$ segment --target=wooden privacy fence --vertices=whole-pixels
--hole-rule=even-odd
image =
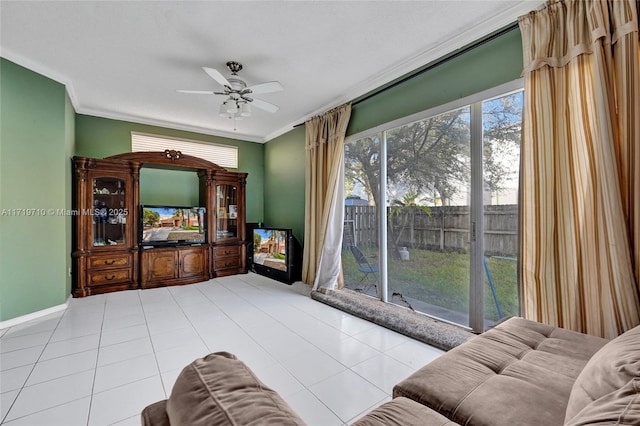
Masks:
[[[405,208],[399,211],[388,209],[389,222],[394,225],[388,229],[388,245],[392,247],[397,240],[397,246],[422,249],[466,252],[469,248],[470,210],[468,206],[445,206],[443,207],[430,207],[428,213],[418,208]],[[485,205],[484,222],[484,237],[485,255],[515,257],[517,252],[517,235],[518,213],[517,205]],[[378,220],[375,206],[345,206],[345,225],[343,245],[355,244],[361,246],[378,246]]]

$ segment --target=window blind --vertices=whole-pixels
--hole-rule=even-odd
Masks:
[[[167,149],[180,151],[185,154],[201,158],[219,165],[223,167],[237,169],[238,167],[238,147],[227,145],[221,145],[191,140],[175,138],[131,132],[131,146],[132,152],[151,151],[163,151]]]

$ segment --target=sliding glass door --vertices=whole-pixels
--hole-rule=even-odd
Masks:
[[[389,300],[420,312],[465,325],[469,325],[470,260],[468,246],[469,234],[470,132],[470,107],[460,108],[390,129],[386,133],[387,252]]]
[[[345,230],[343,248],[343,264],[346,287],[389,302],[479,331],[502,317],[519,313],[516,267],[517,261],[517,191],[521,118],[522,114],[522,90],[496,96],[477,96],[470,103],[426,113],[421,117],[381,129],[372,134],[349,139],[345,145]]]

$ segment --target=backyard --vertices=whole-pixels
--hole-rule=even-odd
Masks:
[[[420,307],[427,304],[463,314],[468,310],[469,298],[469,253],[435,251],[422,249],[409,249],[410,260],[402,260],[389,254],[388,259],[388,285],[390,293],[399,293],[398,299],[406,301],[405,306],[411,305],[416,311],[423,311]],[[516,267],[516,259],[501,257],[487,257],[487,264],[495,289],[496,296],[502,312],[502,316],[518,315],[518,297]],[[361,290],[375,281],[373,274],[362,280],[364,274],[359,270],[354,257],[349,249],[342,250],[342,257],[345,287],[355,290]],[[488,279],[485,272],[485,319],[495,321],[499,319],[498,311],[494,302]],[[371,264],[376,265],[377,247],[361,247]],[[371,285],[368,294],[375,294],[375,287]]]

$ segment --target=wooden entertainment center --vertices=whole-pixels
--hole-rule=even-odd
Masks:
[[[74,230],[73,269],[73,297],[123,290],[195,283],[217,277],[247,272],[246,255],[245,190],[247,173],[231,172],[211,162],[176,151],[168,150],[162,152],[139,152],[122,154],[99,159],[80,157],[73,157],[74,177],[73,225]],[[203,242],[160,246],[146,245],[141,239],[143,223],[141,219],[139,175],[142,167],[197,171],[199,183],[199,205],[205,207],[204,222],[188,228],[204,234]],[[172,218],[178,224],[184,223],[184,217]],[[170,236],[170,229],[163,230]]]

